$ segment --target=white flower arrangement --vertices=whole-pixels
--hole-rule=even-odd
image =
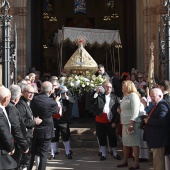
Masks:
[[[101,86],[104,81],[105,81],[107,80],[101,77],[103,76],[99,75],[100,76],[90,75],[85,76],[83,75],[71,75],[67,77],[62,77],[59,79],[59,83],[62,85],[67,87],[68,89],[73,95],[78,94],[80,95],[83,94],[84,91],[88,92],[92,92],[96,87]]]

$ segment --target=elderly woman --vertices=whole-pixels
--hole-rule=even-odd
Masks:
[[[139,154],[140,134],[140,128],[139,130],[140,120],[139,115],[140,101],[139,94],[133,82],[129,80],[127,80],[122,82],[122,88],[123,96],[124,96],[120,105],[120,108],[122,109],[118,109],[118,113],[119,112],[121,116],[122,130],[122,134],[123,150],[123,154],[124,158],[123,159],[123,163],[118,165],[117,167],[119,168],[128,166],[128,159],[130,147],[132,146],[135,159],[135,160],[132,167],[128,168],[131,170],[139,169]]]

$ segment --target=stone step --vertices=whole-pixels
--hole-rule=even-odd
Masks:
[[[82,128],[78,127],[80,128],[70,128],[70,133],[73,134],[91,134],[95,135],[96,133],[96,129],[94,128]]]

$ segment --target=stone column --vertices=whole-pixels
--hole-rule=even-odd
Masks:
[[[11,8],[10,12],[12,13],[13,17],[13,26],[12,24],[13,28],[16,23],[17,33],[17,40],[18,38],[17,47],[17,57],[18,75],[19,75],[23,78],[25,77],[26,73],[26,25],[27,7],[27,0],[18,0],[12,1],[14,0],[9,0],[9,1]]]
[[[158,32],[161,19],[161,15],[163,14],[164,10],[164,1],[162,0],[143,0],[143,4],[144,8],[143,10],[144,20],[144,69],[146,74],[148,71],[148,67],[151,53],[150,48],[151,42],[153,42],[155,47],[153,53],[154,51],[154,62],[155,70],[154,68],[155,74],[155,79],[158,80],[159,80],[159,56],[158,37]]]

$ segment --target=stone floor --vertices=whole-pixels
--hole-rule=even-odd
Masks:
[[[74,148],[73,151],[73,158],[74,159],[70,160],[65,157],[65,153],[63,149],[60,149],[57,158],[54,160],[48,160],[46,170],[64,170],[62,169],[69,170],[110,170],[108,169],[116,170],[120,169],[121,170],[127,170],[128,168],[128,167],[122,168],[117,168],[117,165],[121,163],[122,161],[115,160],[113,157],[108,154],[107,155],[107,159],[104,161],[100,161],[98,155],[97,156],[98,150],[97,148]],[[150,159],[149,161],[144,163],[140,163],[140,170],[153,170],[152,166],[152,162]],[[133,159],[129,159],[129,168],[132,165]],[[121,155],[122,157],[122,151],[120,150],[118,150],[120,156]],[[35,167],[32,169],[35,170]]]

